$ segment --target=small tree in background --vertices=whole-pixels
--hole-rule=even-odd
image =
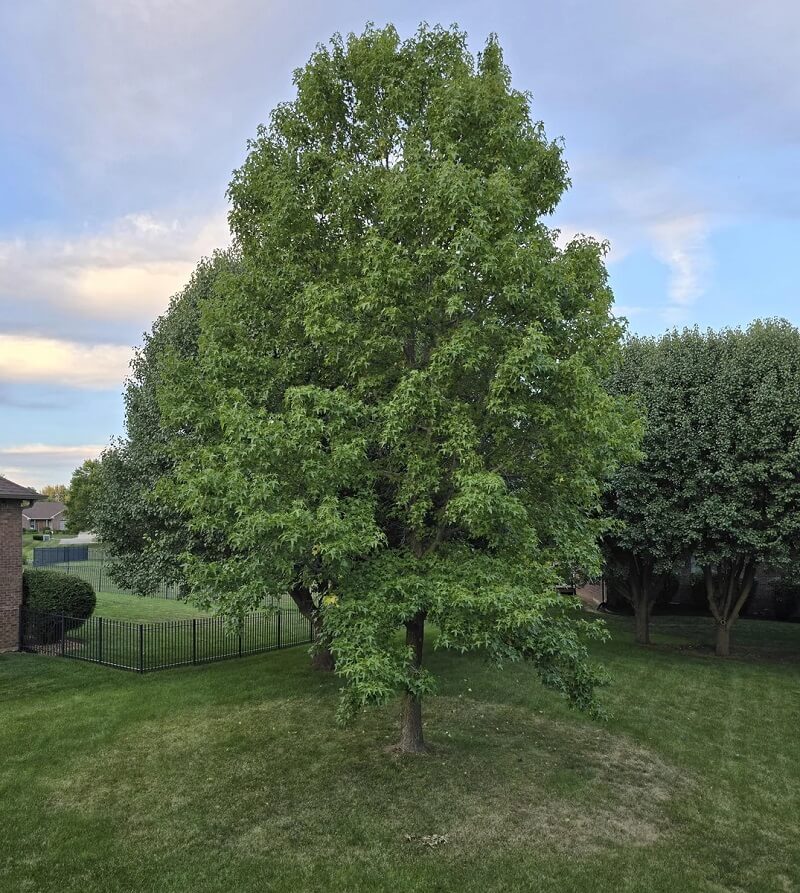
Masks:
[[[100,461],[95,459],[87,459],[73,472],[68,491],[66,504],[67,508],[66,517],[67,531],[74,534],[84,531],[92,531],[95,527],[95,520],[94,509],[98,496],[101,491],[101,479]]]
[[[331,40],[295,75],[297,98],[277,108],[231,183],[231,225],[243,264],[203,309],[197,358],[175,361],[158,386],[160,407],[170,425],[193,435],[174,447],[175,474],[161,489],[199,534],[218,545],[215,555],[184,554],[191,585],[227,614],[245,611],[265,592],[305,591],[320,610],[345,688],[342,716],[402,694],[401,751],[423,749],[421,698],[434,684],[422,661],[425,625],[436,624],[439,647],[483,651],[498,662],[530,658],[544,680],[580,708],[593,709],[597,674],[588,661],[583,638],[603,628],[574,616],[579,606],[553,589],[565,567],[597,568],[599,483],[632,439],[621,404],[602,387],[616,357],[622,327],[611,317],[602,246],[581,237],[562,249],[541,219],[553,210],[568,182],[560,150],[530,118],[529,97],[513,89],[496,41],[491,39],[475,64],[462,31],[424,28],[404,43],[392,27]]]
[[[68,499],[68,487],[63,484],[58,484],[54,485],[46,485],[40,488],[38,492],[48,500],[57,502],[66,503]]]

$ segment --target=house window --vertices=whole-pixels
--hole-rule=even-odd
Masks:
[[[29,529],[34,530],[36,530],[36,523],[35,519],[29,519]]]

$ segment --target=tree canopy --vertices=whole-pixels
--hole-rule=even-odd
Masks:
[[[241,264],[214,287],[214,299],[202,305],[197,355],[187,359],[174,352],[156,386],[160,412],[172,429],[192,436],[172,443],[173,472],[160,486],[161,498],[186,517],[194,534],[218,545],[214,554],[184,553],[190,586],[226,613],[244,612],[269,594],[303,591],[314,602],[345,685],[341,716],[403,693],[402,749],[422,748],[421,698],[434,684],[422,661],[425,622],[436,624],[438,647],[484,651],[497,662],[531,658],[545,681],[581,707],[593,709],[597,674],[588,661],[583,637],[602,629],[575,616],[577,605],[554,591],[561,575],[574,566],[597,567],[599,484],[632,441],[624,405],[603,388],[616,357],[622,326],[612,315],[601,244],[581,237],[562,248],[544,221],[569,183],[561,149],[530,116],[530,96],[514,89],[496,38],[473,60],[462,31],[423,27],[406,42],[391,28],[369,28],[360,36],[335,37],[295,73],[296,99],[277,107],[230,184],[230,221]]]
[[[647,411],[641,461],[621,467],[612,484],[618,521],[623,522],[617,542],[639,561],[665,564],[689,555],[703,568],[710,608],[717,624],[719,654],[728,654],[731,628],[750,592],[758,565],[785,566],[797,558],[800,538],[800,332],[784,320],[756,321],[747,328],[704,332],[694,329],[671,332],[659,339],[637,338],[628,343],[614,386],[617,393],[635,396]]]

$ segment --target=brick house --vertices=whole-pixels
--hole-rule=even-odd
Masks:
[[[19,643],[19,620],[22,601],[22,526],[20,522],[21,510],[40,498],[34,490],[16,484],[5,478],[0,476],[0,651],[16,650]]]
[[[27,530],[32,530],[38,532],[45,530],[62,531],[66,529],[66,505],[60,502],[38,501],[22,509],[22,527]]]

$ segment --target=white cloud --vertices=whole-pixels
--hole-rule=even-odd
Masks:
[[[0,334],[0,381],[51,383],[55,381],[65,385],[83,389],[119,389],[127,373],[133,350],[127,346],[108,344],[89,345],[68,341],[31,335]]]
[[[20,484],[36,488],[55,483],[68,483],[73,470],[82,464],[84,460],[97,458],[105,447],[98,444],[67,445],[31,443],[0,447],[0,473]]]
[[[664,311],[669,322],[683,321],[689,308],[704,292],[711,261],[708,239],[710,228],[709,222],[705,215],[696,214],[663,221],[652,225],[650,229],[656,256],[670,268],[670,278],[668,289],[669,304]]]
[[[227,246],[230,240],[225,211],[220,211],[207,217],[183,221],[167,220],[144,214],[129,215],[115,221],[101,232],[69,237],[53,236],[0,242],[0,306],[24,300],[42,302],[95,319],[126,320],[147,323],[164,310],[170,297],[185,284],[200,257]]]
[[[0,457],[12,457],[23,456],[29,459],[33,457],[46,457],[47,459],[76,458],[86,459],[97,458],[106,446],[97,444],[79,445],[57,445],[37,443],[16,445],[0,446]]]

